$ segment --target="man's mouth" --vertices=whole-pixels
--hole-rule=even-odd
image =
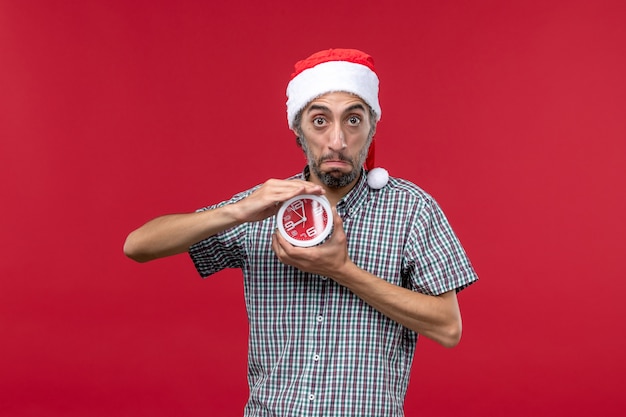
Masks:
[[[340,154],[340,155],[335,156],[335,155],[332,156],[322,157],[320,163],[321,164],[335,165],[339,166],[352,165],[352,161],[348,158]]]

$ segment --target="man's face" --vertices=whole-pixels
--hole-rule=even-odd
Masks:
[[[357,96],[342,92],[335,92],[326,94],[314,100],[302,111],[301,122],[301,132],[296,132],[301,138],[301,143],[307,157],[311,173],[317,177],[323,184],[331,188],[341,188],[352,185],[357,180],[366,157],[373,131],[370,121],[370,112],[368,106]]]

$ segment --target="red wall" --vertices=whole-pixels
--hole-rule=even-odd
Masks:
[[[357,47],[374,55],[381,78],[383,117],[378,130],[377,162],[393,174],[413,180],[439,199],[482,279],[459,296],[464,318],[464,340],[451,351],[424,339],[419,344],[406,408],[407,415],[614,416],[623,414],[626,365],[624,236],[626,204],[626,4],[622,1],[419,1],[319,2],[100,1],[69,2],[0,0],[0,173],[2,180],[0,291],[0,416],[239,416],[246,398],[246,323],[240,271],[226,271],[202,282],[185,255],[139,266],[123,256],[122,245],[128,231],[163,213],[190,211],[272,177],[286,177],[301,169],[304,160],[286,126],[284,90],[294,61],[327,47]]]

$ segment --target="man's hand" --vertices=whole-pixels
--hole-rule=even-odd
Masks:
[[[298,195],[307,194],[321,195],[325,193],[322,187],[311,182],[300,180],[287,180],[269,179],[251,194],[233,205],[237,208],[236,216],[240,222],[251,222],[263,220],[277,213],[282,203],[287,200]]]
[[[293,246],[288,242],[277,232],[273,233],[272,248],[281,262],[294,267],[302,271],[329,277],[339,282],[345,267],[351,264],[347,249],[347,240],[343,227],[343,223],[335,208],[333,206],[333,231],[329,239],[321,245],[306,248]]]

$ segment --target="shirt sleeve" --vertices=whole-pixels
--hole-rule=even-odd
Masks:
[[[224,269],[231,268],[242,268],[245,263],[246,257],[245,243],[248,228],[246,223],[242,225],[227,229],[215,235],[196,243],[189,248],[189,254],[197,270],[203,279]],[[253,190],[251,190],[235,195],[231,200],[225,201],[215,205],[202,208],[196,211],[204,211],[213,209],[237,202],[248,195]]]
[[[224,269],[231,268],[242,268],[244,263],[245,256],[244,246],[241,244],[245,237],[245,228],[243,226],[230,229],[192,245],[188,251],[196,269],[203,279]]]
[[[475,282],[478,278],[461,244],[440,207],[434,200],[430,199],[417,212],[406,249],[405,260],[403,271],[413,290],[430,295],[438,295],[453,290],[460,291]]]

